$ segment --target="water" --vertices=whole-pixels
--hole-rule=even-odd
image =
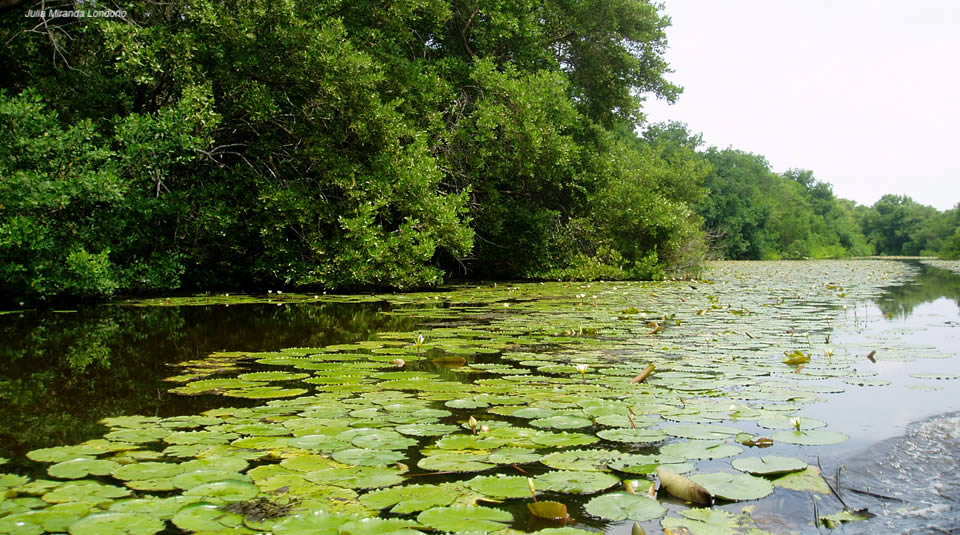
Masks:
[[[857,378],[876,386],[851,386],[848,379],[820,379],[815,384],[842,390],[803,404],[800,415],[829,422],[829,429],[845,431],[852,439],[842,444],[814,449],[781,444],[756,454],[796,455],[809,460],[815,450],[828,475],[842,465],[841,494],[853,508],[868,508],[877,517],[845,526],[849,533],[950,532],[957,529],[957,486],[950,476],[957,471],[959,397],[955,392],[960,374],[960,276],[925,264],[910,264],[908,280],[861,299],[811,298],[801,293],[821,283],[794,285],[790,276],[814,278],[821,264],[789,263],[787,280],[769,280],[769,297],[747,285],[735,287],[743,294],[724,295],[722,286],[665,284],[656,308],[665,306],[667,292],[683,301],[670,301],[689,330],[665,330],[663,347],[638,342],[650,339],[643,324],[626,324],[608,338],[617,342],[614,354],[628,360],[646,352],[667,355],[692,351],[688,338],[706,336],[706,342],[693,344],[697,352],[722,355],[765,351],[742,336],[744,331],[778,331],[795,316],[799,328],[788,337],[796,347],[820,350],[833,346],[839,355],[856,357]],[[140,307],[112,305],[79,308],[75,311],[28,312],[0,316],[0,456],[12,459],[3,470],[38,475],[43,468],[25,460],[24,453],[37,448],[81,442],[104,434],[100,418],[122,414],[187,415],[222,406],[258,406],[262,402],[207,395],[189,397],[169,394],[167,377],[181,372],[177,364],[202,358],[214,351],[273,351],[293,347],[316,347],[371,339],[382,333],[489,324],[491,339],[505,329],[512,343],[531,343],[525,350],[538,352],[571,351],[568,346],[541,343],[544,328],[569,331],[567,338],[577,339],[576,330],[602,317],[609,325],[610,313],[590,302],[596,289],[584,286],[579,312],[564,320],[565,309],[518,316],[508,313],[525,299],[497,296],[499,312],[483,305],[489,293],[476,298],[455,291],[449,305],[436,304],[444,313],[421,316],[407,303],[397,308],[385,302]],[[721,509],[736,512],[755,504],[757,525],[772,532],[816,532],[811,523],[813,506],[807,493],[780,489],[761,501],[724,505]],[[771,308],[781,322],[768,327],[765,314],[729,315],[698,332],[698,323],[744,303],[757,311],[786,297],[787,306]],[[570,503],[583,528],[602,529],[605,523],[585,518],[583,500]],[[823,516],[841,509],[839,500],[820,496],[819,511]],[[471,363],[499,363],[499,353],[471,355]],[[729,468],[729,459],[697,463],[702,470]],[[473,382],[474,378],[444,371],[443,379]],[[628,533],[632,523],[609,526],[608,532]],[[683,503],[664,499],[671,512],[685,510]],[[611,310],[641,304],[634,297]],[[575,351],[597,355],[589,345]],[[648,533],[656,533],[659,525],[647,523]],[[523,514],[523,505],[511,504],[516,514]],[[747,428],[750,432],[770,434],[770,430]],[[527,530],[525,520],[515,525]]]

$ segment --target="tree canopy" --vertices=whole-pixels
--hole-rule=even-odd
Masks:
[[[885,201],[867,210],[837,198],[807,170],[775,175],[762,157],[730,149],[702,148],[703,139],[680,124],[645,125],[642,104],[645,98],[676,99],[682,90],[669,81],[670,68],[664,58],[669,17],[648,0],[402,0],[398,2],[283,1],[130,0],[116,16],[70,18],[31,15],[26,3],[8,2],[1,19],[0,145],[0,295],[14,300],[102,297],[118,292],[247,287],[404,288],[439,284],[447,276],[518,278],[656,278],[695,270],[704,257],[759,258],[918,253],[960,249],[955,212],[945,216],[900,200]]]

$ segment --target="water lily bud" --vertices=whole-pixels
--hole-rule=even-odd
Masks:
[[[471,428],[477,428],[478,424],[478,421],[472,416],[470,416],[468,422]]]
[[[479,427],[480,432],[489,432],[490,428],[486,425],[483,425]]]
[[[535,484],[533,478],[527,478],[529,488],[532,494],[536,494],[536,489]]]
[[[391,362],[393,363],[395,367],[404,367],[406,362],[402,359],[397,358],[399,359],[395,359]]]

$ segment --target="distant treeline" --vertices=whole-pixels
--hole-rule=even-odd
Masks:
[[[131,0],[122,4],[123,17],[38,18],[27,2],[7,2],[0,16],[0,275],[0,296],[30,303],[56,298],[99,298],[123,291],[235,288],[405,288],[434,285],[451,276],[485,278],[656,278],[695,271],[705,257],[762,258],[958,252],[957,209],[943,214],[895,196],[866,209],[838,199],[806,171],[774,175],[761,157],[730,150],[707,149],[680,124],[643,128],[642,101],[646,96],[674,101],[681,90],[667,80],[665,28],[670,24],[656,4],[643,0],[519,0],[507,3],[468,0],[330,1]]]
[[[944,213],[900,195],[885,195],[872,206],[858,205],[852,201],[835,197],[829,183],[818,181],[810,170],[789,170],[781,174],[773,173],[764,157],[730,148],[723,150],[713,147],[702,149],[703,141],[699,134],[692,134],[683,123],[671,123],[649,126],[644,135],[645,140],[670,152],[698,160],[697,167],[703,170],[701,183],[709,193],[694,205],[696,213],[703,218],[703,227],[715,257],[730,259],[786,259],[881,255],[902,256],[941,256],[945,258],[960,258],[960,204]]]

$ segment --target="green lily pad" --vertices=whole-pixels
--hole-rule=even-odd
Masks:
[[[676,425],[663,428],[663,432],[670,435],[684,438],[706,440],[723,439],[730,438],[742,432],[742,430],[738,428],[730,426],[703,424],[691,424],[687,425]]]
[[[563,452],[558,452],[548,455],[541,459],[542,463],[552,468],[563,470],[586,471],[604,471],[608,470],[608,465],[622,458],[625,455],[615,450],[609,450],[593,449],[591,450],[574,450]]]
[[[550,491],[573,494],[593,494],[609,488],[619,483],[620,479],[609,473],[593,471],[556,470],[536,476],[535,481],[536,488]]]
[[[796,458],[776,456],[772,456],[760,457],[741,457],[733,460],[732,464],[735,469],[757,475],[769,476],[782,474],[804,470],[808,465],[806,462]]]
[[[399,425],[394,429],[398,432],[406,435],[419,436],[440,436],[449,434],[458,431],[459,427],[449,424],[423,423],[413,424]]]
[[[82,481],[69,482],[43,495],[42,498],[45,502],[52,503],[80,502],[89,501],[103,502],[127,496],[132,492],[128,489],[110,485],[106,485],[95,482],[80,480]]]
[[[154,517],[141,514],[122,512],[104,512],[89,515],[75,522],[69,526],[69,535],[151,535],[165,529],[165,522]]]
[[[613,521],[632,520],[640,522],[647,521],[662,517],[666,513],[666,509],[655,500],[641,495],[618,492],[603,495],[592,499],[585,506],[586,511],[590,514],[604,519]]]
[[[267,372],[257,372],[241,374],[237,376],[237,379],[245,381],[261,381],[265,382],[278,381],[289,381],[302,379],[311,376],[306,373],[293,373],[277,371],[269,371]]]
[[[416,465],[425,470],[429,470],[445,472],[475,472],[482,471],[496,467],[498,465],[487,462],[488,454],[450,453],[448,454],[440,454],[423,457]]]
[[[760,418],[756,423],[763,428],[787,430],[795,429],[797,422],[802,430],[810,430],[825,427],[826,423],[817,419],[805,417],[797,417],[775,416]]]
[[[339,462],[346,464],[360,466],[382,466],[389,465],[406,458],[405,453],[389,450],[385,450],[362,448],[351,448],[337,451],[332,454],[333,459]]]
[[[463,434],[451,434],[440,439],[436,442],[436,446],[442,449],[457,450],[474,449],[481,450],[494,449],[506,444],[509,440],[498,437],[481,435]]]
[[[507,464],[525,464],[539,461],[544,456],[538,453],[533,450],[524,448],[502,448],[492,451],[487,458],[488,462],[500,465]]]
[[[417,444],[416,440],[407,438],[400,434],[394,431],[379,429],[368,429],[363,433],[352,437],[352,444],[359,448],[373,449],[400,450],[406,449]]]
[[[773,492],[775,486],[767,480],[746,474],[714,473],[701,473],[690,476],[691,479],[705,488],[715,497],[733,501],[755,500],[767,496]]]
[[[110,474],[114,470],[120,466],[115,461],[87,458],[79,458],[51,465],[47,470],[49,475],[63,479],[80,479],[92,475],[102,476]]]
[[[661,454],[695,460],[702,460],[715,459],[737,455],[743,452],[743,448],[732,444],[727,444],[719,441],[705,440],[693,440],[691,441],[674,443],[663,446],[660,450]]]
[[[204,484],[225,480],[250,481],[250,477],[244,474],[223,470],[197,470],[183,473],[172,478],[172,482],[175,487],[184,490],[188,490]]]
[[[530,424],[539,428],[568,429],[575,429],[589,427],[593,425],[592,420],[582,417],[567,415],[558,415],[545,418],[533,419]]]
[[[535,444],[546,447],[569,447],[587,445],[599,442],[599,439],[595,436],[582,433],[568,432],[562,432],[558,433],[550,432],[539,432],[531,438]]]
[[[783,431],[776,433],[772,437],[775,441],[801,445],[828,445],[841,443],[849,439],[849,436],[844,433],[824,430],[816,430],[802,431]]]
[[[76,446],[63,446],[39,449],[28,452],[26,456],[33,461],[42,462],[55,463],[67,461],[79,458],[85,458],[92,457],[106,452],[100,451],[96,448],[79,445]]]
[[[387,487],[403,483],[402,470],[384,467],[355,466],[357,467],[339,468],[331,467],[310,472],[305,475],[306,479],[316,483],[332,485],[352,489],[369,489]]]
[[[832,493],[829,487],[821,476],[820,472],[816,467],[808,466],[805,470],[785,475],[775,479],[772,481],[775,486],[795,490],[807,492],[815,492],[826,495]]]
[[[173,463],[151,462],[145,462],[126,465],[118,467],[111,473],[113,477],[124,481],[139,480],[145,480],[165,478],[170,478],[182,473],[184,469],[181,465]]]
[[[643,443],[653,443],[658,442],[667,438],[667,436],[664,432],[657,429],[650,429],[640,428],[636,429],[628,428],[617,428],[613,429],[608,429],[597,432],[597,436],[606,440],[617,442],[636,444]]]
[[[214,499],[229,502],[236,502],[249,500],[257,496],[260,492],[259,488],[255,485],[246,481],[232,480],[223,480],[199,485],[188,490],[183,493],[186,496],[195,496]]]
[[[529,486],[527,478],[520,476],[507,476],[497,475],[495,476],[478,476],[470,480],[466,481],[466,485],[470,488],[482,494],[496,498],[520,498],[532,496]]]
[[[355,534],[374,535],[422,535],[423,532],[411,528],[421,526],[417,521],[393,518],[389,519],[377,518],[364,518],[353,520],[343,524],[339,528],[339,533],[345,535]]]
[[[316,511],[310,513],[294,515],[286,518],[273,526],[273,534],[278,535],[334,535],[338,533],[341,526],[358,518],[352,515]]]
[[[439,506],[446,506],[452,503],[456,496],[450,489],[448,483],[439,485],[411,485],[380,490],[368,493],[360,497],[360,501],[363,505],[375,509],[385,509],[389,507],[391,513],[404,514],[422,511]]]
[[[227,512],[215,504],[204,502],[197,502],[183,507],[170,519],[173,524],[183,530],[197,532],[215,532],[243,525],[243,516]]]
[[[763,535],[767,533],[758,529],[752,519],[747,514],[735,515],[720,509],[693,508],[677,512],[684,518],[668,517],[661,520],[661,526],[665,529],[669,529],[680,534],[685,530],[694,535],[730,535],[744,533]]]
[[[503,529],[513,520],[513,515],[509,512],[498,509],[483,507],[461,507],[437,507],[424,511],[418,515],[417,520],[424,525],[441,531],[454,532],[477,531],[495,531]]]

